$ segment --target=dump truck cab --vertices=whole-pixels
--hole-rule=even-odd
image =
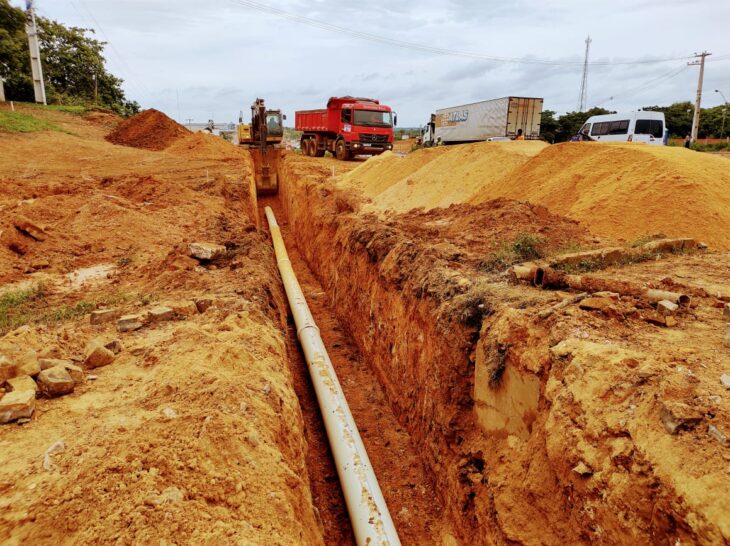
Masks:
[[[295,128],[303,132],[301,144],[304,155],[321,157],[327,151],[331,152],[339,159],[348,159],[355,155],[376,155],[393,148],[393,128],[397,122],[397,117],[389,106],[381,104],[375,99],[346,96],[329,98],[326,109],[302,111],[296,112]]]

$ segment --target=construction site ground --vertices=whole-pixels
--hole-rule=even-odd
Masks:
[[[58,130],[0,135],[0,356],[18,362],[66,359],[84,373],[70,394],[37,397],[33,416],[0,425],[0,541],[4,544],[354,544],[318,407],[289,314],[262,210],[271,205],[278,219],[294,266],[342,384],[403,544],[727,544],[730,540],[730,323],[730,233],[727,159],[679,149],[583,144],[487,143],[430,149],[345,162],[285,152],[276,165],[280,187],[277,196],[256,197],[250,154],[211,135],[191,134],[158,111],[124,121],[102,112],[77,115],[16,104],[18,110],[49,122]],[[520,264],[543,266],[555,283],[542,288],[514,273]],[[649,288],[689,296],[679,308],[657,306]],[[191,257],[191,242],[225,246],[212,260]],[[566,262],[560,256],[609,248],[620,258],[609,262],[595,255]],[[113,360],[96,368],[89,354],[101,344],[113,348]],[[650,242],[671,237],[693,239],[672,250]],[[120,332],[119,319],[132,315],[139,324]],[[7,383],[0,404],[14,389]]]

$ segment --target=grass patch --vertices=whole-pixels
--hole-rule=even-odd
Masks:
[[[37,118],[29,114],[18,112],[0,111],[0,131],[14,133],[25,133],[43,131],[63,131],[59,126],[51,122]]]
[[[503,246],[490,257],[479,264],[478,269],[484,271],[493,271],[503,269],[520,262],[538,259],[544,256],[544,252],[543,247],[545,243],[544,239],[536,235],[528,233],[522,233],[513,242]]]
[[[0,295],[0,336],[23,325],[36,323],[55,324],[82,317],[100,306],[112,306],[131,301],[135,299],[134,295],[121,292],[115,292],[95,301],[83,300],[73,305],[63,304],[57,307],[49,307],[46,290],[42,283],[23,290],[10,291]]]
[[[45,105],[33,103],[24,103],[24,105],[34,109],[59,112],[82,116],[86,114],[90,111],[91,107],[85,104],[57,104]]]

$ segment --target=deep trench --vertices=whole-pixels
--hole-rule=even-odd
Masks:
[[[405,429],[399,424],[383,389],[331,305],[328,296],[298,249],[297,243],[306,245],[306,241],[297,241],[291,235],[286,215],[278,197],[258,197],[261,227],[268,230],[263,211],[267,205],[273,209],[282,232],[292,264],[325,344],[370,458],[402,543],[414,545],[447,543],[452,534],[436,491],[432,474],[426,469],[415,443]],[[291,372],[305,422],[305,433],[308,446],[307,462],[314,504],[319,513],[323,526],[326,545],[355,544],[346,508],[314,391],[291,317],[289,317],[287,342]]]

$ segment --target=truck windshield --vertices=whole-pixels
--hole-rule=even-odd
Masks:
[[[392,116],[391,112],[364,110],[354,110],[354,125],[361,126],[386,127],[392,127]]]

